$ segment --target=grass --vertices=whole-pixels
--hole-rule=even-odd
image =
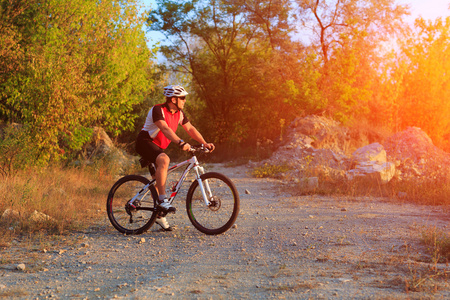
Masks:
[[[250,175],[257,178],[264,178],[268,177],[285,179],[290,185],[288,190],[294,195],[316,194],[323,195],[367,196],[382,197],[386,197],[400,201],[424,205],[437,205],[450,206],[450,171],[442,171],[439,176],[414,178],[399,180],[394,177],[388,184],[382,184],[373,178],[365,179],[365,178],[350,180],[347,179],[344,171],[338,171],[322,167],[310,166],[306,160],[306,166],[303,170],[291,175],[292,168],[286,164],[275,165],[266,163],[259,167],[254,168]],[[307,189],[300,179],[312,177],[317,177],[319,183],[317,187],[313,189]]]
[[[450,232],[446,232],[436,227],[427,227],[422,229],[421,238],[422,242],[426,245],[428,253],[430,254],[434,263],[450,263]]]
[[[284,173],[292,169],[291,168],[291,167],[287,165],[273,165],[265,163],[263,166],[255,168],[251,173],[253,177],[260,178],[273,177],[277,177],[282,173]]]
[[[109,166],[94,165],[87,167],[71,168],[54,166],[43,169],[37,168],[31,168],[20,171],[3,179],[0,184],[0,189],[4,191],[0,196],[0,217],[7,209],[14,212],[8,217],[0,218],[0,229],[2,233],[0,237],[0,247],[7,247],[14,238],[29,236],[39,239],[43,236],[64,234],[74,230],[79,230],[91,225],[105,214],[105,203],[107,194],[115,179]],[[48,216],[46,220],[34,221],[29,218],[35,210]]]

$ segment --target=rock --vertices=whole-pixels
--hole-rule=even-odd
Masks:
[[[98,127],[94,127],[92,137],[90,143],[85,146],[88,153],[88,156],[97,155],[104,155],[112,151],[113,148],[115,148],[113,143],[109,136],[108,135],[104,130],[103,128]]]
[[[386,184],[395,176],[396,172],[395,164],[386,161],[387,158],[386,153],[382,145],[378,143],[374,143],[360,148],[355,151],[352,156],[356,166],[354,169],[347,171],[347,179],[351,180],[358,179],[362,179],[373,181],[376,183]]]
[[[450,165],[450,154],[435,146],[429,136],[418,127],[409,127],[402,131],[391,136],[384,141],[383,145],[386,151],[389,161],[399,161],[400,163],[399,167],[402,171],[402,175],[399,179],[412,177],[433,176],[437,176],[444,179],[448,177],[448,167],[446,171],[440,171],[443,165]]]
[[[19,219],[20,215],[19,212],[16,211],[12,209],[7,208],[3,213],[1,217],[1,219]]]
[[[328,149],[338,151],[340,151],[347,140],[349,140],[348,129],[344,127],[338,122],[322,116],[310,115],[303,118],[297,118],[291,123],[288,135],[288,140],[294,140],[296,144],[300,144],[304,148],[311,146],[315,148]]]
[[[355,151],[352,155],[353,159],[358,162],[364,162],[368,161],[373,162],[385,163],[387,160],[386,152],[381,144],[377,143],[374,143],[360,148]]]
[[[251,192],[247,189],[245,189],[245,194],[251,195]]]
[[[434,146],[431,139],[418,127],[409,127],[403,131],[395,134],[383,141],[383,137],[372,132],[370,137],[357,130],[351,130],[344,127],[339,123],[321,116],[309,116],[295,119],[287,129],[283,139],[283,143],[268,159],[251,166],[256,167],[266,164],[275,166],[286,165],[290,167],[290,171],[283,171],[283,177],[278,173],[274,177],[282,178],[285,183],[305,184],[301,178],[317,177],[324,186],[349,180],[361,179],[384,184],[391,181],[394,176],[397,181],[416,178],[425,178],[446,180],[450,174],[450,154]],[[349,149],[357,145],[365,145],[349,155]],[[375,141],[367,146],[369,141]]]
[[[22,264],[18,264],[16,267],[17,270],[24,271],[26,268],[25,264],[21,263]]]
[[[35,210],[31,215],[29,219],[32,221],[37,223],[50,221],[54,220],[53,218],[41,212],[39,212]]]
[[[355,169],[349,170],[347,173],[347,177],[349,180],[360,179],[368,179],[376,183],[386,184],[394,177],[396,173],[395,166],[393,163],[388,162],[381,164],[373,162],[367,162],[358,164]]]

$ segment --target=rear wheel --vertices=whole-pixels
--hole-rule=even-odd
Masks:
[[[150,185],[146,191],[142,190],[150,181],[145,177],[137,175],[129,175],[120,179],[114,184],[109,193],[107,201],[107,212],[110,222],[119,232],[127,234],[141,234],[150,228],[155,221],[157,215],[156,208],[156,201],[158,195],[154,185]],[[138,194],[137,200],[131,206],[128,202]]]
[[[196,179],[191,186],[187,195],[186,206],[189,218],[194,227],[205,234],[212,235],[220,234],[228,230],[234,223],[238,216],[240,203],[238,193],[233,183],[229,178],[222,174],[213,172],[201,174],[202,184],[209,199],[210,205],[205,204],[199,184]],[[212,195],[208,194],[208,185],[210,190]]]

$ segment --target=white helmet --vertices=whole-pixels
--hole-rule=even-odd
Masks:
[[[182,86],[176,85],[170,85],[165,87],[164,88],[164,96],[169,97],[180,97],[184,96],[188,94]]]

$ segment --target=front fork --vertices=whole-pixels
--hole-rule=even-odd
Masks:
[[[211,204],[210,200],[212,197],[212,193],[209,184],[208,180],[202,180],[201,177],[205,172],[204,173],[204,168],[200,166],[199,166],[195,169],[197,176],[197,181],[199,185],[205,204],[205,205],[210,206]]]

